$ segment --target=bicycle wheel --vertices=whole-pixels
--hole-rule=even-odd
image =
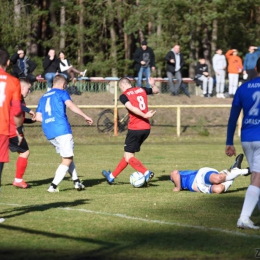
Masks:
[[[97,127],[99,132],[108,132],[113,131],[114,125],[114,114],[112,110],[111,109],[107,109],[103,111],[99,114],[99,117],[97,121]]]
[[[128,114],[126,115],[121,119],[118,120],[118,128],[119,132],[122,132],[126,130],[128,125],[129,120],[129,116]]]

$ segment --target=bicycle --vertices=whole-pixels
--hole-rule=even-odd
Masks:
[[[104,133],[113,131],[114,127],[114,111],[111,109],[106,109],[100,113],[97,121],[97,125],[98,131]],[[128,113],[127,113],[120,119],[119,114],[118,117],[118,132],[122,132],[126,130],[128,125],[129,117]]]

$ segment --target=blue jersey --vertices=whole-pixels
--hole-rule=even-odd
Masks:
[[[55,88],[54,88],[42,96],[39,102],[36,112],[40,112],[42,115],[42,128],[44,133],[48,140],[52,139],[59,136],[72,133],[71,128],[66,113],[66,107],[65,102],[71,99],[67,91]]]
[[[247,142],[260,141],[260,81],[260,77],[258,77],[250,81],[246,82],[240,86],[237,90],[233,100],[230,116],[228,124],[227,138],[226,145],[233,145],[233,138],[236,127],[236,123],[240,113],[241,109],[243,109],[243,117],[241,133],[241,142]]]
[[[185,171],[179,171],[181,179],[181,188],[187,190],[194,191],[192,187],[193,183],[197,173],[198,173],[198,170],[187,170]]]

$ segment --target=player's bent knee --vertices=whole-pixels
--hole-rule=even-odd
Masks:
[[[212,193],[220,194],[224,192],[225,187],[224,186],[220,184],[221,185],[213,185],[212,189]]]

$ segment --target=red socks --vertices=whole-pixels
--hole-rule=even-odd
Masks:
[[[112,174],[115,178],[127,167],[128,163],[126,162],[124,156],[119,163],[116,168],[112,173]]]
[[[141,174],[145,174],[145,173],[148,169],[137,159],[135,157],[131,157],[129,160],[129,164],[137,171],[143,173]]]
[[[23,176],[25,172],[27,166],[28,160],[29,159],[25,158],[19,156],[16,163],[16,174],[15,178],[19,179],[23,179]]]

